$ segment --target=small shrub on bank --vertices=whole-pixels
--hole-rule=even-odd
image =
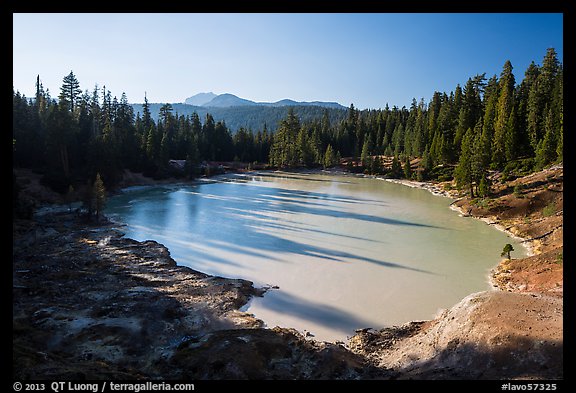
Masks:
[[[527,175],[533,172],[534,168],[534,158],[527,158],[523,159],[520,159],[508,162],[503,170],[507,173],[514,175],[515,177],[519,177]]]
[[[480,208],[485,209],[489,207],[491,200],[490,198],[485,197],[483,198],[474,198],[476,199],[472,200],[472,204]]]
[[[524,186],[521,184],[517,184],[516,186],[515,184],[513,191],[514,195],[518,198],[524,198],[523,192]]]
[[[542,215],[545,217],[548,217],[554,215],[556,211],[556,207],[554,202],[550,202],[542,211]]]

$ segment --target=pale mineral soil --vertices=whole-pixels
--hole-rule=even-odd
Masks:
[[[505,260],[494,269],[493,280],[498,289],[470,295],[432,321],[422,321],[380,330],[361,330],[347,344],[321,343],[290,329],[263,329],[261,321],[239,310],[252,296],[261,296],[265,290],[257,289],[248,281],[213,277],[176,264],[165,247],[155,242],[138,242],[123,237],[121,232],[111,224],[90,224],[67,212],[46,214],[33,220],[13,220],[13,378],[20,379],[399,379],[563,379],[563,235],[563,169],[558,167],[494,187],[497,198],[474,203],[465,198],[454,203],[463,213],[482,218],[530,241],[536,255],[523,259]],[[22,184],[49,202],[56,202],[59,197],[43,189],[34,176]],[[523,184],[522,193],[513,193],[514,184]],[[443,189],[442,185],[426,184],[429,189]],[[138,184],[139,178],[131,178],[127,184]]]

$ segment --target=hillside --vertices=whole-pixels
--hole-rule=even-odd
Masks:
[[[314,105],[279,106],[257,105],[250,105],[227,107],[218,107],[196,106],[179,103],[172,104],[174,114],[189,116],[196,112],[203,123],[207,113],[211,114],[216,122],[220,121],[224,121],[230,130],[234,133],[241,127],[255,131],[262,130],[265,124],[269,131],[275,131],[280,121],[286,117],[290,108],[293,108],[295,114],[299,117],[302,122],[307,122],[321,119],[327,110],[331,124],[337,124],[341,121],[346,118],[347,109],[339,109]],[[153,119],[157,122],[160,108],[164,104],[159,103],[150,103],[150,109]],[[131,104],[135,113],[142,113],[142,104]]]

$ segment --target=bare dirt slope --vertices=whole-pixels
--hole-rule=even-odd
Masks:
[[[562,332],[563,310],[561,299],[540,294],[523,294],[494,291],[474,294],[467,297],[436,320],[427,323],[416,333],[402,340],[381,340],[381,333],[367,331],[354,336],[350,342],[351,349],[371,358],[377,365],[395,370],[401,379],[543,379],[562,378],[563,360],[563,343]]]

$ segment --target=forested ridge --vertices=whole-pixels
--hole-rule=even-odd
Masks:
[[[488,78],[483,74],[473,76],[450,92],[434,92],[429,101],[413,99],[411,107],[358,110],[351,104],[344,119],[335,122],[327,110],[322,109],[322,116],[303,122],[292,107],[273,133],[268,128],[231,130],[224,121],[215,121],[212,115],[178,114],[170,104],[162,104],[157,121],[152,118],[147,96],[140,111],[135,112],[124,92],[118,100],[105,86],[83,91],[72,70],[64,79],[57,101],[43,86],[39,75],[36,80],[36,97],[28,98],[13,90],[13,166],[29,168],[44,174],[45,183],[61,193],[93,181],[99,173],[107,187],[116,186],[125,169],[157,177],[172,175],[194,177],[203,174],[200,164],[204,161],[239,161],[247,163],[265,163],[274,167],[337,166],[346,156],[349,170],[422,180],[455,178],[459,187],[470,189],[470,194],[485,195],[490,191],[489,171],[528,173],[563,159],[563,67],[554,49],[549,48],[540,65],[532,62],[519,84],[514,76],[512,64],[507,60],[500,74]],[[177,173],[169,164],[169,160],[185,160],[184,172]],[[410,160],[419,158],[417,168],[411,167]]]
[[[276,131],[280,121],[287,116],[289,109],[292,109],[302,122],[308,122],[321,117],[326,113],[326,108],[330,120],[334,124],[339,122],[346,117],[346,109],[336,108],[327,108],[321,106],[298,104],[293,106],[289,105],[282,106],[256,105],[252,105],[225,107],[205,107],[179,103],[172,103],[173,110],[175,114],[186,116],[191,116],[194,112],[203,120],[209,112],[216,121],[224,121],[233,134],[242,127],[248,130],[254,130],[263,129],[265,123],[269,131]],[[157,121],[159,117],[160,109],[166,103],[151,103],[148,104],[153,119]],[[142,111],[142,104],[131,104],[136,114]]]

